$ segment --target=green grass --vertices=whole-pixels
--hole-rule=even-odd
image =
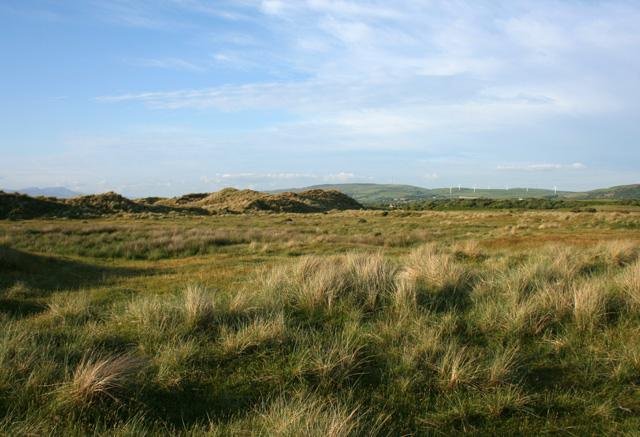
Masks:
[[[640,428],[640,216],[635,212],[570,213],[566,212],[362,212],[328,214],[227,216],[141,219],[129,218],[0,222],[0,434],[108,435],[176,433],[194,435],[446,435],[464,432],[498,435],[581,434],[630,434]]]

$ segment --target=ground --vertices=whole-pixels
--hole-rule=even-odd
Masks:
[[[0,431],[9,434],[163,433],[361,435],[438,434],[466,431],[480,434],[539,433],[632,433],[640,427],[640,212],[621,211],[589,213],[522,211],[412,212],[357,211],[320,214],[269,214],[181,217],[125,215],[101,219],[0,221]]]

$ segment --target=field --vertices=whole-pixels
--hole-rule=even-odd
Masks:
[[[249,214],[183,217],[122,215],[113,218],[0,221],[0,435],[127,435],[175,433],[189,435],[448,435],[461,432],[502,435],[525,434],[635,434],[640,427],[640,212],[636,211],[475,211],[350,211],[321,214]]]

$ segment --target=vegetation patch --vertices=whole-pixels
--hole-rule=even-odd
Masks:
[[[576,434],[633,434],[640,425],[640,236],[634,228],[616,228],[618,221],[638,221],[637,214],[548,212],[410,212],[346,211],[327,214],[222,215],[136,220],[128,219],[0,221],[0,434],[106,435],[139,434],[236,435],[428,435],[443,434],[522,435],[568,432]]]

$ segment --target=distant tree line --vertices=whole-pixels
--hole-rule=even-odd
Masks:
[[[625,205],[640,206],[640,199],[612,200],[577,200],[554,198],[501,199],[478,198],[476,199],[434,199],[418,201],[412,201],[394,204],[376,205],[378,207],[393,209],[416,210],[460,210],[483,209],[519,209],[548,210],[567,209],[577,212],[596,212],[594,206],[601,205]]]

